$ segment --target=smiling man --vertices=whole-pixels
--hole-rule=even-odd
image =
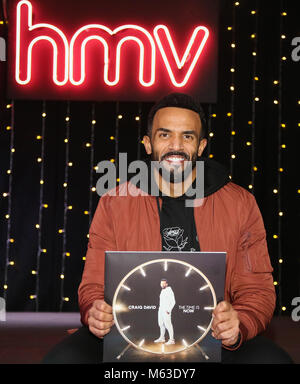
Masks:
[[[44,362],[77,362],[98,363],[101,359],[101,341],[114,325],[111,306],[104,302],[104,270],[105,250],[127,251],[192,251],[227,252],[224,300],[217,305],[213,312],[212,336],[222,341],[222,361],[233,363],[287,363],[291,361],[285,352],[259,334],[265,330],[272,317],[275,305],[275,294],[272,275],[272,269],[267,247],[265,230],[261,214],[253,195],[243,188],[231,182],[228,172],[223,166],[212,160],[202,156],[207,143],[205,136],[205,117],[200,104],[187,94],[174,93],[165,97],[154,105],[149,115],[147,135],[143,138],[146,152],[159,166],[154,169],[153,176],[159,189],[159,197],[145,192],[137,195],[117,196],[105,195],[101,197],[91,225],[85,266],[78,292],[81,317],[83,327],[63,342],[46,358]],[[188,193],[200,178],[204,191],[204,196],[199,199],[197,195]],[[204,179],[197,173],[197,161],[204,161]],[[125,184],[139,190],[139,185],[133,185],[130,181]]]

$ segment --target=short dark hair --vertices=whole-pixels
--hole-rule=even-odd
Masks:
[[[164,278],[160,280],[162,281],[160,282],[165,281],[168,285],[168,280]]]
[[[204,111],[200,103],[193,97],[187,94],[181,93],[171,93],[164,97],[154,104],[150,111],[148,116],[148,120],[147,135],[151,138],[153,122],[156,112],[160,109],[168,107],[174,107],[188,109],[193,111],[197,113],[200,117],[202,127],[200,136],[200,140],[204,138],[206,134],[206,119]]]

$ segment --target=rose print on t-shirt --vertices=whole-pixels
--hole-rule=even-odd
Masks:
[[[167,245],[162,247],[167,251],[176,250],[180,251],[183,250],[188,241],[188,237],[184,238],[183,240],[183,235],[184,229],[182,229],[178,227],[173,227],[169,228],[164,228],[163,233],[164,240]]]

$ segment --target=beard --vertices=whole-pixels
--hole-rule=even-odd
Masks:
[[[153,150],[151,157],[151,161],[154,161],[155,166],[160,174],[167,182],[173,183],[183,183],[187,178],[193,170],[195,168],[198,155],[196,150],[191,156],[184,152],[178,151],[171,151],[164,154],[160,159],[158,153]],[[185,160],[179,164],[168,164],[165,159],[172,156],[175,157],[180,157]]]

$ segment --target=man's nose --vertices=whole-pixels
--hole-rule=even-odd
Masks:
[[[183,150],[183,141],[182,137],[178,135],[175,135],[170,139],[169,144],[169,149],[171,150],[178,151]]]

